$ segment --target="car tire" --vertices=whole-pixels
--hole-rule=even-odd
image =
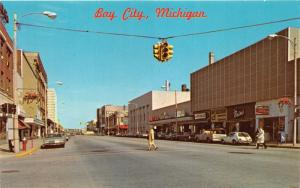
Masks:
[[[220,141],[222,142],[220,143],[225,144],[225,141],[223,140]]]
[[[62,148],[65,148],[65,144],[64,145],[63,143]]]
[[[206,138],[207,143],[211,143],[211,141],[209,137]]]
[[[232,140],[232,143],[235,145],[237,145],[237,141],[236,140]]]

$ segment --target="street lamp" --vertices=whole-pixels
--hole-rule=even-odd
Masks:
[[[292,39],[291,39],[286,36],[275,34],[271,34],[267,37],[271,40],[276,37],[283,38],[287,40],[293,45],[294,53],[294,129],[293,142],[293,146],[295,147],[297,140],[296,141],[297,135],[296,137],[297,129],[297,119],[296,115],[297,109],[297,61],[296,56],[297,58],[296,49],[297,44],[296,40],[296,36],[293,41]]]
[[[17,82],[17,38],[18,22],[17,15],[18,14],[14,13],[13,32],[13,76],[13,88],[17,88],[18,83]],[[14,145],[14,149],[15,153],[18,153],[19,151],[19,143],[18,124],[18,114],[15,114],[13,117],[13,133]],[[43,11],[45,12],[37,13],[29,13],[21,16],[21,18],[24,17],[35,14],[41,14],[46,16],[51,19],[55,19],[57,14],[49,11]],[[14,103],[17,107],[17,97],[18,99],[17,93],[18,92],[14,91],[13,96]],[[47,114],[45,112],[45,118],[47,122],[47,117],[46,119]],[[46,106],[46,102],[45,100],[45,104]],[[48,126],[46,125],[45,125],[46,127]]]
[[[139,125],[138,118],[138,114],[137,112],[136,121],[137,121],[136,126],[136,134],[139,135]],[[136,103],[128,103],[128,105],[135,105],[135,109],[137,110],[138,108],[138,104]]]

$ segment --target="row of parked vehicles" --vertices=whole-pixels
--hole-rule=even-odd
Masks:
[[[157,135],[157,139],[173,140],[184,141],[205,142],[209,143],[216,142],[220,142],[226,144],[248,144],[252,143],[252,139],[250,135],[248,133],[244,132],[232,132],[227,135],[225,134],[225,130],[223,129],[214,129],[212,130],[203,130],[199,133],[197,134],[193,134],[188,132],[180,133],[168,133],[158,132]]]
[[[54,134],[49,134],[43,139],[43,143],[41,147],[43,148],[50,147],[60,147],[64,148],[67,141],[69,141],[69,140],[72,135],[70,134],[56,133],[52,133]]]

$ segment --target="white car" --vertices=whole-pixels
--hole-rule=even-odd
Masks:
[[[206,141],[207,142],[220,142],[226,137],[225,130],[223,129],[213,129],[211,130],[202,130],[200,134],[196,134],[194,138],[195,141],[198,142]]]
[[[250,144],[252,141],[252,139],[248,133],[244,132],[231,132],[229,135],[224,138],[223,138],[222,142],[224,143],[237,144]]]

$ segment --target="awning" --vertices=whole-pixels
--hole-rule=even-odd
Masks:
[[[18,128],[19,130],[30,129],[30,126],[26,123],[23,121],[19,119],[18,121],[19,123],[18,124]]]
[[[120,125],[116,127],[120,128],[118,129],[128,129],[128,125]]]
[[[28,124],[29,124],[37,126],[45,126],[45,124],[43,123],[46,123],[42,121],[42,120],[34,118],[25,118],[24,122]]]
[[[175,123],[177,120],[178,124],[180,122],[188,122],[186,123],[193,121],[193,117],[179,117],[176,119],[177,118],[166,119],[154,121],[149,122],[150,125],[164,124],[171,123]]]

